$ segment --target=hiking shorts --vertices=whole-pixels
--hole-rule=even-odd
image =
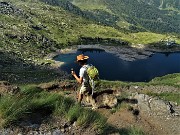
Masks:
[[[92,86],[86,86],[82,85],[80,89],[80,94],[85,94],[83,95],[90,94],[92,90],[91,87]]]

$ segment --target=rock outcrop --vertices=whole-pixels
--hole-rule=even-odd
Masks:
[[[180,115],[180,110],[178,110],[176,105],[168,101],[165,101],[156,97],[152,97],[144,94],[133,93],[131,97],[133,99],[137,99],[138,102],[137,105],[140,110],[149,114],[149,115],[164,116],[164,115],[166,116],[174,114],[176,115]]]

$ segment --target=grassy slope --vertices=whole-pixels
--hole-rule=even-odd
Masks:
[[[153,43],[157,42],[168,37],[167,35],[159,34],[149,32],[131,33],[125,33],[111,27],[103,26],[97,24],[91,21],[86,20],[81,17],[68,12],[63,9],[59,7],[51,6],[41,2],[37,1],[28,1],[6,0],[11,1],[12,5],[22,10],[27,17],[22,16],[13,14],[9,15],[5,14],[1,14],[1,24],[3,25],[1,35],[4,39],[0,41],[0,48],[6,50],[12,51],[17,53],[20,55],[26,56],[32,59],[35,57],[36,59],[42,55],[45,55],[56,50],[57,48],[61,48],[67,46],[67,45],[78,44],[81,37],[91,37],[110,38],[119,39],[119,40],[123,39],[131,43],[138,44],[138,43],[142,44],[146,44]],[[26,39],[20,40],[19,41],[19,37],[30,37],[30,39],[27,43]],[[17,38],[12,38],[5,36],[8,34],[12,34],[13,36],[17,36]],[[176,37],[172,37],[179,43],[180,43],[180,38]],[[34,25],[40,27],[40,30],[33,29]],[[43,37],[46,37],[48,39],[48,43],[42,40]],[[31,38],[31,35],[34,35],[35,38]],[[106,10],[105,6],[103,9]]]
[[[93,111],[85,109],[79,106],[71,99],[63,96],[56,93],[50,93],[43,90],[37,87],[37,85],[22,85],[20,94],[12,96],[13,95],[4,95],[0,97],[0,128],[11,125],[12,124],[18,122],[19,119],[25,118],[38,111],[40,108],[50,113],[49,115],[67,119],[67,120],[72,122],[76,121],[77,125],[84,127],[90,127],[92,126],[94,130],[96,130],[101,133],[110,133],[114,131],[118,131],[118,132],[123,134],[123,131],[119,130],[114,127],[110,127],[107,123],[107,118]],[[106,88],[117,89],[120,87],[130,86],[143,85],[168,85],[178,87],[180,87],[179,80],[180,82],[180,74],[176,74],[168,75],[163,77],[159,77],[154,79],[148,83],[127,83],[118,81],[114,82],[108,81],[101,81],[101,88],[105,87]],[[166,100],[171,101],[177,102],[177,104],[180,104],[179,93],[169,93],[145,93],[153,96],[157,96]],[[125,128],[126,132],[130,134],[134,132],[137,129],[131,129]],[[135,134],[142,134],[142,131],[140,131]],[[122,95],[126,99],[128,95]],[[80,110],[82,115],[78,115]]]
[[[103,80],[101,81],[103,88],[108,87],[114,88],[115,89],[119,87],[120,86],[125,86],[138,85],[142,86],[149,85],[158,85],[171,86],[175,87],[180,88],[180,73],[176,73],[172,74],[169,74],[161,77],[157,77],[146,83],[147,82],[129,82],[113,81],[109,81]]]
[[[108,10],[106,7],[105,2],[104,4],[102,0],[72,0],[72,3],[77,6],[84,10],[88,10],[99,9],[106,11]]]
[[[118,132],[121,134],[131,134],[133,133],[137,135],[141,135],[143,134],[142,130],[136,130],[138,129],[133,127],[129,128],[129,127],[121,129],[117,129],[117,128],[112,126],[107,123],[107,118],[105,117],[101,114],[95,111],[89,110],[91,109],[86,109],[83,107],[79,106],[79,104],[75,104],[75,101],[70,98],[61,95],[57,93],[50,93],[39,88],[38,88],[34,85],[25,85],[27,86],[22,86],[21,89],[20,94],[16,95],[4,95],[0,97],[0,129],[14,125],[18,124],[19,120],[22,119],[21,120],[25,119],[29,117],[35,113],[41,113],[37,111],[42,111],[43,109],[43,114],[47,113],[45,117],[52,116],[48,119],[51,121],[50,118],[62,119],[72,123],[76,122],[76,126],[81,129],[82,128],[83,129],[90,128],[90,132],[92,131],[98,134],[108,134],[112,132]],[[46,130],[52,131],[52,125],[48,123],[46,126]],[[61,127],[57,127],[55,128],[59,128]]]
[[[168,85],[178,87],[180,87],[180,73],[174,73],[176,74],[171,74],[161,77],[157,77],[149,82],[151,83],[149,84],[156,85]]]
[[[113,15],[116,15],[120,17],[119,19],[120,20],[116,22],[116,25],[122,28],[125,28],[128,32],[129,27],[134,25],[126,21],[125,16],[128,17],[130,17],[132,20],[134,17],[134,21],[137,20],[139,20],[133,16],[131,16],[131,12],[136,11],[136,9],[139,13],[141,10],[140,11],[134,7],[127,4],[124,7],[125,2],[123,1],[114,1],[98,0],[94,0],[93,2],[89,0],[72,0],[73,5],[74,4],[83,10],[94,12],[94,10],[98,10],[105,11]],[[141,32],[135,33],[127,32],[124,36],[123,34],[122,39],[129,41],[130,43],[139,44],[147,44],[156,43],[160,41],[161,39],[163,40],[167,40],[165,39],[170,38],[178,43],[180,43],[180,40],[178,35],[168,34],[162,34],[154,33],[150,31],[147,28],[147,32]],[[147,21],[151,21],[151,19],[148,20],[148,16],[147,18],[143,18],[143,16],[139,18],[139,19],[143,19]],[[137,21],[136,27],[142,27],[140,23],[139,25]],[[163,16],[163,14],[159,13],[159,16]],[[180,19],[176,19],[176,24],[177,22]],[[132,8],[128,8],[129,5]],[[97,5],[100,5],[98,8]],[[149,11],[145,11],[143,12],[147,12]],[[113,3],[118,2],[115,4]],[[133,5],[132,2],[131,5]],[[161,10],[157,11],[160,12],[160,11]],[[106,18],[105,18],[103,19],[108,19]],[[152,10],[151,12],[153,13]],[[138,2],[134,2],[136,3]],[[133,4],[135,5],[137,4]],[[141,4],[140,6],[142,6]],[[164,16],[166,16],[165,14]],[[99,8],[100,7],[102,8]],[[168,18],[168,15],[167,16]]]
[[[23,57],[27,56],[31,56],[31,59],[35,58],[40,57],[40,54],[45,55],[50,52],[54,51],[58,48],[61,48],[68,45],[75,44],[79,43],[79,39],[82,37],[91,37],[112,38],[116,38],[121,39],[122,33],[113,28],[101,26],[70,13],[66,11],[59,7],[55,7],[47,5],[43,3],[35,1],[22,1],[12,0],[14,1],[8,0],[17,8],[23,10],[23,12],[29,18],[26,18],[20,15],[10,14],[12,15],[1,14],[1,24],[3,25],[2,32],[0,33],[3,38],[0,42],[0,48],[7,51],[12,51],[18,53],[19,55],[23,55]],[[42,39],[45,36],[51,43],[44,43]],[[22,39],[21,41],[20,37],[27,37],[31,39],[28,41]],[[37,30],[31,27],[33,26],[37,26],[41,28],[41,30]],[[10,34],[16,38],[12,38],[5,36]],[[32,34],[35,38],[31,38]]]
[[[146,1],[145,2],[150,4],[156,7],[163,8],[163,9],[170,8],[176,9],[180,9],[180,4],[179,0],[144,0]],[[141,0],[143,1],[145,1],[143,0]]]

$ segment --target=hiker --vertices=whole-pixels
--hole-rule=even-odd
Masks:
[[[81,67],[79,73],[79,78],[76,74],[75,71],[71,70],[71,73],[77,81],[77,82],[81,84],[81,86],[80,90],[78,94],[78,103],[81,103],[82,100],[84,95],[89,94],[90,94],[92,89],[91,88],[90,84],[89,83],[89,78],[86,71],[88,67],[87,62],[87,61],[89,57],[87,56],[83,56],[85,55],[81,54],[77,56],[77,60],[76,61]]]

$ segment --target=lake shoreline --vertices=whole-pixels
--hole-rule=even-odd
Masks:
[[[148,48],[144,46],[146,45],[141,45],[141,44],[134,46],[111,46],[96,44],[94,45],[76,45],[69,47],[68,47],[64,49],[57,50],[56,52],[48,54],[45,58],[45,59],[52,60],[54,61],[54,64],[52,65],[54,68],[58,68],[63,64],[65,63],[58,61],[53,60],[55,59],[53,58],[61,54],[69,54],[76,53],[80,48],[80,50],[87,49],[97,49],[107,51],[105,52],[110,53],[125,61],[131,62],[134,61],[142,59],[146,59],[146,58],[150,57],[156,53],[167,53],[180,52],[180,49],[172,50],[169,49],[165,50],[153,48]]]

